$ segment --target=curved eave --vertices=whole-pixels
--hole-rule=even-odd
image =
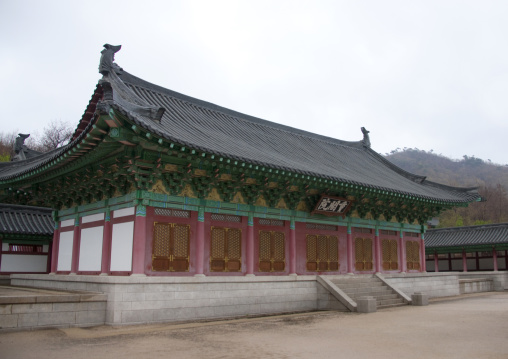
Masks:
[[[93,121],[90,121],[86,128],[77,137],[67,145],[28,160],[19,161],[6,163],[6,167],[23,166],[27,168],[5,176],[0,177],[0,184],[6,184],[13,183],[36,177],[42,175],[58,166],[59,167],[64,165],[72,161],[74,157],[84,155],[87,151],[77,151],[87,136],[89,132],[93,127]]]
[[[421,195],[368,184],[337,177],[329,176],[316,173],[272,164],[218,151],[202,146],[198,146],[192,143],[175,138],[151,126],[147,125],[151,119],[143,119],[115,104],[111,104],[113,108],[135,125],[154,136],[190,149],[247,163],[272,169],[285,171],[324,180],[331,185],[335,185],[346,184],[348,188],[359,190],[366,189],[376,193],[398,197],[406,199],[411,199],[433,203],[454,205],[459,204],[466,204],[476,201],[480,196],[476,193],[471,193],[463,200],[447,200]],[[463,189],[436,184],[425,180],[425,177],[414,175],[398,167],[385,159],[374,151],[362,145],[364,149],[402,176],[422,185],[425,183],[446,190],[455,192],[466,193],[474,190],[477,188],[471,188]],[[362,143],[360,142],[354,142],[356,148]]]

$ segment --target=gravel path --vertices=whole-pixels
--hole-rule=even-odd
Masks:
[[[233,358],[237,359],[252,358],[391,358],[458,358],[462,359],[473,358],[508,359],[508,292],[492,292],[434,301],[426,307],[404,306],[367,314],[332,312],[320,312],[215,322],[117,327],[75,328],[60,330],[46,330],[4,333],[0,335],[0,359],[23,358],[81,359],[102,358],[138,359],[147,358]]]

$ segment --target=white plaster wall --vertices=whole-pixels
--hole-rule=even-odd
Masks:
[[[113,211],[113,218],[117,218],[126,216],[131,215],[132,215],[136,212],[134,210],[135,208],[133,207],[128,207],[130,208],[126,208]]]
[[[101,269],[102,252],[103,234],[103,226],[97,226],[99,227],[86,228],[81,230],[81,240],[79,260],[79,271],[100,271]]]
[[[2,251],[8,251],[9,249],[9,243],[4,242],[3,244],[2,242]]]
[[[133,236],[134,222],[124,222],[126,223],[113,224],[112,233],[111,261],[110,270],[113,271],[131,271],[132,267]]]
[[[82,224],[97,221],[104,220],[105,213],[100,213],[98,214],[90,215],[82,217],[81,222]]]
[[[47,268],[47,255],[32,255],[10,254],[2,254],[1,266],[0,271],[5,272],[46,272]]]
[[[71,219],[67,220],[61,221],[60,228],[74,225],[75,221],[74,219]]]
[[[70,271],[71,269],[72,258],[73,242],[73,231],[64,232],[60,233],[59,249],[58,254],[58,266],[57,271]]]

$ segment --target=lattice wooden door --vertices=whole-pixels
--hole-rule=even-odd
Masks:
[[[383,270],[394,270],[398,269],[398,255],[397,240],[393,240],[383,239],[381,242],[382,250]]]
[[[307,270],[312,271],[333,271],[338,270],[339,265],[338,260],[338,237],[334,236],[316,235],[307,235]]]
[[[406,244],[406,257],[407,269],[410,270],[420,270],[420,247],[419,242],[415,241],[407,241]]]
[[[212,227],[211,242],[210,267],[210,271],[241,271],[241,229],[232,228]]]
[[[189,250],[190,226],[186,225],[170,223],[155,223],[154,226],[153,247],[152,260],[152,271],[189,271]]]
[[[355,257],[356,261],[355,266],[356,270],[361,271],[368,271],[373,269],[373,260],[372,239],[370,238],[355,238]]]
[[[285,235],[283,232],[269,231],[259,231],[259,271],[274,272],[284,271],[285,267]]]

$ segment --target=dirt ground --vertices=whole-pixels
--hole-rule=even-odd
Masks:
[[[233,358],[237,359],[252,358],[409,358],[465,358],[508,359],[508,292],[494,292],[436,301],[425,307],[404,306],[367,314],[330,312],[320,312],[203,323],[172,324],[117,327],[76,328],[2,333],[0,337],[0,359],[23,358],[81,359],[102,358],[140,359],[145,358]]]

